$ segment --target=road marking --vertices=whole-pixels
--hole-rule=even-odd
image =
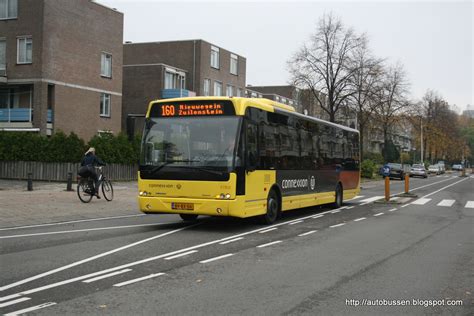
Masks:
[[[410,204],[419,205],[423,205],[430,201],[432,199],[421,198],[417,200],[416,200]]]
[[[197,252],[197,250],[193,250],[189,251],[182,253],[172,256],[164,258],[166,260],[170,260],[184,256]]]
[[[201,261],[199,262],[203,264],[206,263],[218,260],[232,256],[234,255],[231,253],[223,255],[216,257],[212,258]]]
[[[347,207],[347,209],[351,209],[355,207],[354,206],[351,206]]]
[[[0,228],[0,231],[11,230],[23,229],[28,228],[44,227],[49,226],[53,226],[69,224],[74,223],[88,222],[95,221],[103,220],[116,219],[133,217],[137,217],[146,216],[146,214],[135,214],[133,215],[125,215],[121,216],[107,217],[88,219],[70,221],[51,223],[41,224],[31,225],[12,227],[4,228]]]
[[[268,229],[258,232],[262,234],[265,233],[275,230],[277,230],[277,228],[276,227]]]
[[[358,199],[366,196],[362,195],[359,195],[355,197],[349,200],[349,201],[352,200]]]
[[[468,201],[465,206],[465,208],[474,208],[474,201]]]
[[[244,239],[243,237],[239,237],[234,239],[229,240],[219,243],[219,244],[223,245],[234,242],[240,240]]]
[[[99,271],[89,274],[39,287],[20,292],[10,295],[4,297],[0,297],[0,301],[20,297],[20,296],[38,292],[89,278],[98,275],[126,268],[153,261],[190,250],[204,247],[239,237],[257,233],[269,227],[253,230],[204,243],[181,249],[170,252],[152,257],[147,258],[125,264],[111,268]],[[35,280],[40,278],[69,268],[95,259],[104,256],[104,254],[103,254],[85,259],[35,276],[1,287],[0,291]],[[176,232],[202,224],[203,222],[185,227],[169,232],[131,244],[134,245],[139,244],[162,236]],[[296,220],[291,220],[270,226],[271,228],[285,225]],[[132,245],[128,245],[106,253],[108,254],[124,249],[128,248]],[[310,215],[299,219],[308,219],[313,217],[315,215]],[[319,214],[321,216],[329,212],[328,210]]]
[[[388,211],[388,212],[392,212],[397,210],[397,208],[393,208],[389,210]]]
[[[119,287],[135,283],[145,280],[157,277],[163,275],[165,275],[165,273],[155,273],[157,274],[152,274],[142,277],[119,283],[113,285],[113,286],[118,287]]]
[[[412,189],[409,191],[413,191],[430,186],[440,183],[445,182],[450,180],[452,179],[447,179],[443,180],[432,183],[418,187]],[[390,197],[394,196],[404,193],[404,191],[396,193],[395,193],[389,196],[392,196]]]
[[[354,220],[356,222],[361,221],[366,219],[366,217],[362,217]]]
[[[442,201],[437,204],[437,206],[441,206],[450,207],[455,203],[455,200],[445,199],[442,200]]]
[[[305,222],[302,220],[298,220],[300,221],[293,222],[288,225],[293,225]]]
[[[171,234],[176,233],[189,228],[202,224],[203,222],[191,225],[174,230],[145,239],[105,252],[82,260],[74,262],[65,266],[48,271],[25,279],[0,287],[0,292],[10,288],[33,281],[52,274],[80,265],[84,263],[92,261],[123,250],[160,238],[164,237]],[[119,268],[113,270],[119,270]]]
[[[15,299],[17,300],[10,301],[0,304],[0,308],[1,308],[12,305],[29,300],[32,298],[26,297],[22,297],[24,298]]]
[[[423,198],[425,198],[432,195],[437,193],[447,188],[457,184],[464,181],[468,179],[469,178],[464,178],[464,179],[457,181],[451,184],[444,187],[433,192],[422,197]]]
[[[338,224],[330,226],[330,228],[340,227],[341,226],[345,225],[345,223],[342,223]]]
[[[264,244],[257,246],[257,248],[261,248],[269,246],[283,242],[281,241],[275,241],[273,242],[272,242]]]
[[[297,235],[301,237],[302,236],[304,236],[312,234],[316,232],[317,232],[317,230],[313,230],[311,231]]]
[[[325,215],[319,214],[311,217],[314,219],[315,219],[323,217]]]
[[[341,211],[339,210],[335,210],[330,212],[333,214],[338,213]]]
[[[133,270],[131,269],[125,269],[111,273],[103,275],[90,279],[88,279],[81,282],[85,283],[89,283],[97,281],[103,279],[111,277],[116,275],[125,273]]]
[[[384,213],[382,212],[380,213],[379,213],[372,215],[376,217],[379,216],[384,215]]]
[[[26,234],[16,235],[4,236],[0,236],[0,239],[5,239],[23,237],[28,237],[37,236],[48,235],[61,234],[74,233],[83,232],[94,231],[105,230],[120,229],[136,227],[158,226],[168,225],[170,224],[164,223],[154,223],[150,224],[146,224],[128,225],[124,226],[106,227],[96,228],[84,229],[76,230],[62,231],[50,232],[38,233]]]
[[[365,205],[369,203],[373,202],[380,199],[384,197],[385,196],[376,196],[362,200],[358,201],[363,203],[359,204],[361,205]]]
[[[46,303],[31,307],[16,311],[6,314],[4,315],[6,316],[10,316],[19,315],[33,311],[51,306],[58,304],[54,302],[48,302]]]
[[[404,204],[406,205],[402,205],[401,208],[403,208],[409,206],[411,204]]]

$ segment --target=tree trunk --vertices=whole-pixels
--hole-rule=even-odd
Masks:
[[[364,161],[363,160],[364,146],[364,126],[360,124],[359,126],[360,138],[359,142],[360,152],[360,162]]]

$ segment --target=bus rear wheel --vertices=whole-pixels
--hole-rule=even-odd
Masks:
[[[335,201],[334,206],[335,208],[339,208],[342,207],[343,201],[343,193],[342,186],[339,182],[336,187],[335,196]]]
[[[267,198],[267,210],[265,214],[261,216],[260,217],[260,222],[263,224],[270,224],[274,223],[277,219],[280,211],[280,204],[278,196],[275,190],[271,190]]]
[[[180,214],[178,215],[182,218],[181,219],[187,222],[189,222],[196,221],[198,217],[198,215],[192,214]]]

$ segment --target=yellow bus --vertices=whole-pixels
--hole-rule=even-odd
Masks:
[[[194,97],[153,101],[149,104],[143,133],[138,176],[139,208],[143,213],[178,213],[184,221],[196,220],[199,215],[245,217],[258,216],[263,223],[272,224],[282,212],[300,208],[332,203],[337,207],[341,207],[343,200],[355,197],[360,191],[359,137],[357,130],[297,113],[293,107],[275,102],[268,99],[230,97]]]

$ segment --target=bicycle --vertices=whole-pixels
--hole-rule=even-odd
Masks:
[[[94,184],[94,180],[90,177],[82,177],[78,176],[77,194],[80,200],[84,203],[89,203],[95,195]],[[95,167],[97,172],[98,178],[98,188],[101,188],[104,198],[108,201],[112,201],[114,195],[113,191],[113,187],[111,181],[106,178],[102,171],[102,166],[98,167]]]

